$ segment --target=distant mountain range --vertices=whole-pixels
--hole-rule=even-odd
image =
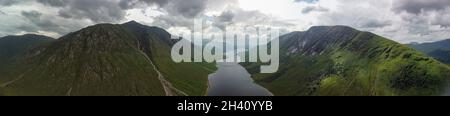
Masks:
[[[349,27],[343,26],[315,26],[304,32],[293,32],[280,37],[280,60],[281,62],[279,71],[274,74],[259,74],[259,69],[260,63],[242,63],[252,74],[256,82],[267,88],[276,95],[361,95],[365,96],[380,95],[441,95],[445,92],[449,82],[450,76],[450,68],[428,56],[413,49],[372,33],[359,31]]]
[[[207,80],[208,74],[214,70],[214,65],[210,64],[178,64],[171,62],[170,51],[174,41],[170,38],[170,34],[164,30],[159,28],[142,25],[133,21],[121,25],[105,24],[94,25],[66,35],[56,40],[46,37],[34,35],[14,36],[5,37],[0,39],[0,48],[2,48],[2,59],[11,59],[9,65],[3,65],[0,69],[0,95],[66,95],[70,96],[85,95],[154,95],[158,96],[169,95],[205,95],[207,87]]]
[[[409,46],[416,49],[417,50],[425,53],[435,58],[440,61],[445,63],[450,64],[450,39],[446,39],[448,40],[444,40],[430,43],[416,44],[408,44],[408,46]]]
[[[14,58],[18,56],[23,55],[26,50],[37,46],[38,45],[48,43],[54,41],[54,39],[49,37],[38,35],[30,34],[26,34],[28,35],[18,36],[8,36],[1,38],[0,39],[0,62],[1,64],[5,63],[9,63]]]

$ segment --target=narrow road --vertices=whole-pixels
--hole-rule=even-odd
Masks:
[[[184,92],[176,88],[168,81],[167,81],[160,71],[158,70],[156,66],[150,58],[143,52],[139,50],[140,53],[145,56],[145,57],[153,67],[154,71],[157,72],[158,76],[158,78],[161,82],[161,84],[162,84],[166,94],[166,96],[175,96],[179,94],[181,94],[184,96],[188,96],[189,95]],[[174,94],[172,90],[174,90],[176,93]],[[177,92],[178,94],[176,94]]]

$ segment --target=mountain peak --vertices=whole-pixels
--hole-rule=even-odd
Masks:
[[[134,20],[132,20],[130,21],[123,24],[124,25],[142,25],[142,24]]]
[[[171,43],[171,34],[165,30],[159,27],[153,26],[149,26],[141,24],[135,21],[132,21],[125,23],[121,25],[123,27],[129,30],[135,34],[139,37],[143,35],[149,34],[154,35],[166,42],[169,43]],[[146,39],[144,38],[139,38],[142,39]]]
[[[71,33],[60,38],[58,43],[54,45],[57,49],[62,49],[65,51],[71,51],[77,53],[87,52],[90,54],[102,53],[114,50],[126,49],[131,48],[136,46],[134,37],[131,33],[124,29],[120,25],[110,24],[99,24],[87,27],[78,31]]]
[[[336,26],[314,26],[304,32],[298,32],[292,33],[286,36],[283,36],[282,43],[288,43],[289,48],[292,53],[302,53],[313,56],[322,54],[325,52],[330,51],[335,48],[341,46],[345,46],[349,42],[356,39],[363,41],[368,38],[370,38],[374,35],[367,33],[363,35],[367,37],[356,37],[362,32],[347,26],[342,26],[338,25]],[[294,38],[294,40],[290,40],[289,38]]]
[[[127,23],[139,23],[137,21],[133,20],[132,20]]]
[[[11,35],[3,37],[0,37],[0,39],[29,39],[44,40],[53,40],[55,39],[47,36],[34,34],[25,34],[23,35]]]
[[[320,30],[325,31],[336,30],[349,31],[353,31],[357,29],[352,28],[352,27],[340,25],[335,25],[337,26],[314,26],[309,29],[310,30],[314,31],[315,30]]]
[[[154,26],[150,26],[142,24],[134,20],[127,22],[122,24],[122,26],[128,27],[143,28],[141,29],[152,30],[156,30],[160,31],[164,30],[165,32],[165,30],[159,27]]]

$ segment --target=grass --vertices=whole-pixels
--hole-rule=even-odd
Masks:
[[[286,96],[293,95],[318,95],[322,96],[335,95],[341,96],[354,95],[362,95],[366,96],[379,95],[440,95],[446,87],[449,81],[450,71],[448,67],[431,58],[423,54],[405,46],[379,36],[364,32],[360,32],[347,43],[343,46],[340,44],[329,44],[322,55],[310,55],[296,54],[288,56],[286,55],[281,55],[281,63],[279,71],[273,74],[259,74],[258,70],[260,63],[243,64],[253,75],[251,76],[260,84],[268,89],[276,95]],[[288,52],[288,47],[282,46],[280,52],[282,54]]]
[[[111,25],[102,25],[89,28],[82,31],[73,33],[55,42],[39,55],[23,61],[21,66],[25,67],[24,70],[14,69],[18,71],[14,76],[22,75],[25,77],[15,82],[3,90],[5,95],[56,95],[60,96],[69,94],[75,96],[79,95],[83,96],[87,95],[102,96],[131,96],[140,95],[149,96],[154,95],[158,96],[165,95],[163,88],[151,66],[142,54],[135,49],[132,42],[134,42],[130,35],[126,33],[121,33],[121,29]],[[83,37],[84,33],[95,33],[102,34],[107,28],[109,33],[104,35],[111,37]],[[76,35],[82,35],[81,39]]]

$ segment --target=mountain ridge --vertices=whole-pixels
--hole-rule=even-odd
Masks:
[[[137,44],[132,34],[128,33],[118,25],[106,24],[97,24],[99,25],[90,26],[80,30],[66,35],[60,38],[44,49],[39,53],[31,56],[21,64],[27,69],[17,76],[18,80],[10,84],[6,87],[7,94],[30,95],[165,95],[161,83],[159,83],[156,72],[152,72],[152,67],[147,62],[145,58],[137,50]]]
[[[344,26],[317,26],[310,29],[304,32],[296,32],[284,35],[280,37],[280,67],[278,72],[274,74],[260,74],[258,68],[261,63],[243,63],[257,83],[262,85],[267,88],[276,95],[337,95],[339,96],[354,95],[439,95],[444,91],[448,85],[448,77],[450,77],[450,68],[447,66],[431,58],[404,45],[369,32],[365,32]]]
[[[175,82],[181,77],[175,77],[172,75],[187,73],[179,69],[169,70],[164,61],[171,57],[161,57],[161,52],[170,51],[171,44],[164,42],[170,40],[170,34],[160,28],[145,26],[136,22],[132,22],[124,24],[99,24],[87,27],[75,32],[70,33],[52,42],[44,47],[34,50],[30,50],[23,60],[14,64],[17,68],[14,74],[9,74],[10,79],[1,82],[0,95],[55,95],[59,96],[66,95],[82,96],[87,95],[97,95],[101,96],[108,95],[154,95],[158,96],[169,95],[187,95],[182,93],[186,92],[190,95],[203,95],[206,90],[206,82],[209,72],[204,69],[205,65],[186,65],[171,63],[174,67],[180,66],[184,68],[188,68],[187,71],[196,71],[187,76],[189,80],[195,75],[197,80],[190,80],[197,83],[188,82]],[[174,83],[175,88],[171,88],[174,93],[167,94],[163,84],[168,83]],[[140,28],[140,32],[125,27]],[[167,77],[168,81],[161,81],[159,77]],[[187,84],[196,88],[195,91],[192,87],[182,86]],[[146,53],[142,53],[144,49],[148,49]],[[180,89],[184,90],[180,92],[174,91]],[[0,69],[0,76],[3,70]],[[141,33],[142,37],[137,37]],[[148,56],[152,60],[147,60]],[[203,85],[204,90],[200,89]]]
[[[450,39],[440,41],[427,43],[417,44],[406,44],[409,46],[415,49],[431,56],[444,63],[449,64],[450,64],[450,52],[447,51],[450,51]]]

